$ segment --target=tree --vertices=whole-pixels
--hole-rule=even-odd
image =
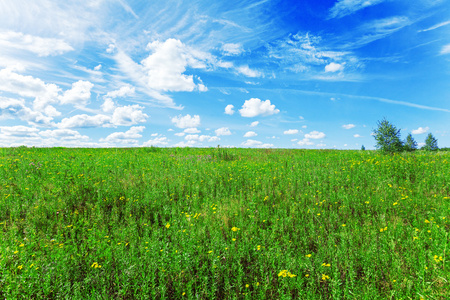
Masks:
[[[365,145],[362,145],[361,150],[364,151],[366,150],[364,146]]]
[[[378,128],[375,130],[373,132],[376,143],[375,147],[381,151],[390,153],[399,152],[403,150],[403,143],[400,138],[400,129],[398,129],[392,124],[384,118],[382,121],[378,121]]]
[[[417,149],[417,143],[412,136],[412,135],[413,134],[409,133],[404,144],[404,150],[409,151],[413,151]]]
[[[435,151],[439,149],[438,147],[437,140],[431,133],[429,133],[425,141],[425,145],[422,149],[430,151]]]

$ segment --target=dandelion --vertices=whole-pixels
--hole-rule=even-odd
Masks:
[[[322,266],[329,267],[330,267],[330,264],[328,263],[329,264],[323,263]]]
[[[231,230],[235,232],[239,230],[240,230],[240,228],[234,227],[232,227]]]
[[[298,275],[293,274],[286,270],[283,270],[278,273],[278,277],[291,277],[291,278],[296,276]]]
[[[23,267],[23,265],[20,265],[17,267],[20,271]]]
[[[168,230],[171,225],[170,224],[170,223],[167,223],[165,226]]]
[[[322,280],[325,281],[330,278],[328,275],[324,274],[322,274]]]
[[[428,223],[426,224],[430,223],[430,221],[426,219],[425,222],[426,223]]]
[[[258,252],[261,248],[261,246],[259,244],[257,247]]]
[[[249,288],[249,284],[246,284],[245,287],[248,288]]]
[[[311,258],[311,254],[306,254],[308,255],[304,255],[309,258],[310,256]]]

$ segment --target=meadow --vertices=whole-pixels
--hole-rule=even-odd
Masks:
[[[385,155],[372,151],[262,149],[180,148],[81,149],[20,147],[0,149],[0,299],[398,299],[450,299],[449,245],[450,217],[450,152],[417,152]]]

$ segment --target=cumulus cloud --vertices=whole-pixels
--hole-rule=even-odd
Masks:
[[[200,126],[200,116],[198,115],[194,115],[192,118],[190,114],[186,114],[188,115],[182,116],[180,115],[172,118],[171,120],[174,125],[179,128],[191,128]]]
[[[362,136],[358,134],[354,134],[353,137],[357,138],[361,138]]]
[[[325,137],[326,135],[322,132],[317,131],[313,131],[307,134],[305,134],[305,138],[308,139],[321,139]]]
[[[234,56],[239,55],[244,52],[244,50],[241,44],[237,43],[229,43],[222,45],[222,53],[227,56]]]
[[[274,147],[274,145],[273,144],[265,143],[256,140],[248,139],[248,140],[240,144],[243,145],[241,146],[248,147],[266,148],[268,148]]]
[[[127,106],[119,107],[115,109],[110,122],[114,125],[125,126],[129,126],[145,122],[148,117],[148,115],[142,112],[143,107],[136,105],[131,105]]]
[[[357,126],[353,124],[345,124],[341,126],[344,127],[342,128],[349,130],[347,129],[351,129]]]
[[[231,105],[227,105],[225,108],[225,114],[232,115],[233,115],[235,111],[234,110],[234,106],[230,104]]]
[[[253,131],[249,131],[245,133],[244,136],[245,137],[253,137],[258,136],[256,135],[258,134]]]
[[[256,98],[252,98],[250,99],[245,101],[242,107],[239,111],[242,117],[255,117],[260,115],[262,116],[266,116],[276,114],[280,112],[279,109],[275,109],[275,105],[271,104],[270,100],[262,101],[260,99]]]
[[[309,138],[305,138],[297,142],[298,145],[303,146],[310,146],[315,144],[308,139]]]
[[[152,146],[164,146],[168,144],[168,140],[167,137],[156,137],[158,138],[150,139],[146,142],[143,143],[143,146],[147,147]]]
[[[99,127],[103,126],[111,121],[111,117],[104,115],[100,114],[92,116],[91,116],[84,114],[80,114],[82,115],[77,115],[67,118],[62,119],[60,123],[56,124],[55,125],[59,128],[78,128]]]
[[[114,111],[115,107],[115,105],[114,101],[110,98],[106,98],[101,106],[102,110],[105,112],[110,112]]]
[[[426,133],[429,129],[429,127],[419,127],[418,129],[412,130],[412,134],[421,134]]]
[[[94,85],[88,81],[80,80],[72,84],[71,89],[64,92],[63,96],[60,97],[61,104],[70,104],[76,107],[85,107],[88,103],[91,96],[91,90]]]
[[[344,66],[341,64],[336,63],[332,62],[331,63],[325,66],[325,72],[336,72],[342,70],[343,70]]]
[[[219,136],[231,135],[232,134],[229,129],[230,128],[224,127],[222,127],[216,130],[215,131],[216,135]]]
[[[142,137],[141,131],[142,132],[145,128],[145,126],[134,126],[136,127],[131,127],[128,131],[124,132],[115,132],[109,135],[104,139],[100,139],[100,142],[109,142],[113,143],[130,144],[137,144],[138,142],[137,138],[138,139]]]
[[[0,97],[0,118],[7,119],[11,119],[18,118],[29,123],[31,125],[44,125],[49,126],[53,118],[51,116],[47,116],[40,112],[33,110],[25,105],[25,101],[22,99],[15,99]]]
[[[187,46],[177,39],[169,39],[164,42],[155,41],[148,44],[147,49],[152,53],[142,61],[142,65],[147,75],[147,85],[154,89],[161,91],[192,91],[198,88],[193,79],[193,75],[185,75],[186,67],[206,69],[207,62],[210,57],[207,53],[195,50]],[[205,90],[206,86],[200,89]]]
[[[42,57],[49,56],[53,56],[58,55],[74,50],[71,46],[61,39],[51,38],[44,38],[27,34],[24,34],[20,32],[9,31],[0,32],[0,47],[5,47],[18,50],[24,50],[32,52]]]
[[[187,135],[185,136],[185,140],[191,143],[192,146],[194,144],[192,143],[208,141],[206,142],[212,142],[220,140],[221,139],[216,136],[202,135],[198,135],[197,134],[193,135]]]
[[[20,126],[0,126],[0,130],[2,134],[6,136],[23,137],[36,137],[39,135],[36,133],[40,131],[36,128],[19,125]]]
[[[192,134],[199,133],[200,133],[200,129],[199,131],[198,129],[194,127],[192,128],[187,128],[183,131],[186,133]]]
[[[259,123],[259,121],[255,121],[251,123],[250,126],[251,127],[256,127]]]
[[[283,132],[285,135],[291,135],[296,134],[300,131],[296,129],[290,129]]]
[[[56,129],[52,130],[47,130],[39,132],[39,134],[43,137],[54,139],[65,140],[74,140],[78,141],[83,140],[89,140],[89,137],[85,135],[82,135],[77,131],[69,129]]]
[[[106,98],[112,98],[110,99],[118,98],[122,98],[126,96],[131,96],[135,95],[135,87],[132,86],[128,84],[123,86],[120,89],[109,92],[103,97]]]

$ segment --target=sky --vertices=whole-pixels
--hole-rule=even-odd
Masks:
[[[384,117],[399,129],[404,140],[409,132],[421,146],[430,132],[437,139],[439,147],[450,147],[450,0],[216,0],[166,0],[162,1],[124,0],[32,0],[0,1],[0,147],[20,146],[53,147],[218,147],[337,149],[375,149],[375,140],[372,134]]]

